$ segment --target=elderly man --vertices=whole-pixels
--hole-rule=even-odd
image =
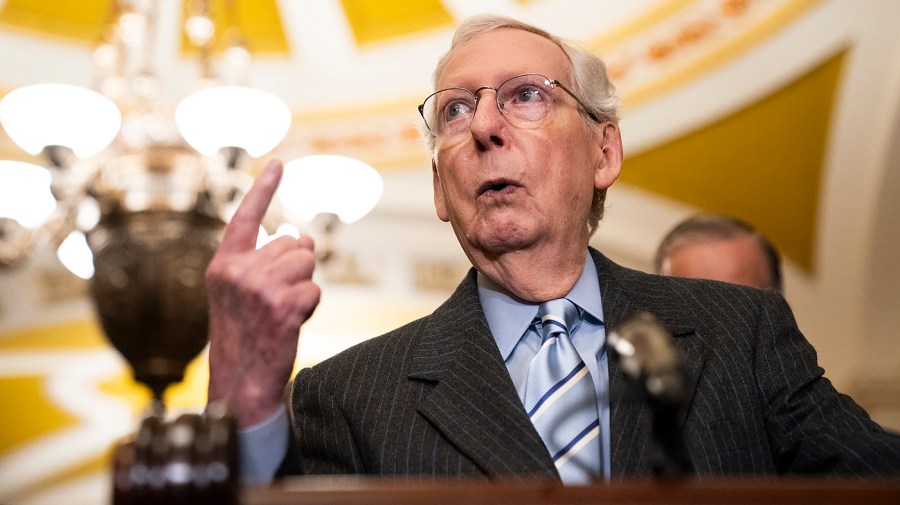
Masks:
[[[774,245],[750,224],[734,217],[717,214],[699,214],[682,221],[671,230],[660,243],[655,259],[656,272],[665,275],[716,280],[782,292],[781,256]]]
[[[281,165],[271,162],[234,217],[207,274],[210,309],[210,401],[224,402],[243,428],[242,455],[247,479],[270,479],[280,462],[287,473],[349,473],[440,477],[541,478],[577,483],[651,473],[652,464],[648,406],[629,399],[618,359],[607,352],[606,333],[636,312],[651,311],[671,332],[673,345],[686,365],[690,403],[683,415],[683,437],[693,469],[700,474],[777,474],[789,472],[891,473],[900,471],[900,440],[877,425],[852,400],[836,392],[816,364],[815,352],[799,332],[788,308],[779,295],[721,283],[649,275],[619,267],[587,244],[602,212],[605,192],[620,174],[623,154],[616,114],[617,99],[600,60],[541,30],[506,18],[484,17],[464,22],[433,76],[436,90],[420,107],[430,138],[435,209],[439,218],[450,223],[473,268],[452,296],[430,315],[350,349],[314,367],[300,371],[293,380],[287,416],[282,396],[295,358],[298,330],[318,304],[319,288],[310,280],[314,265],[311,240],[281,238],[256,251],[256,230],[280,178]]]

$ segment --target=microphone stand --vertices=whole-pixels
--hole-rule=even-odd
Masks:
[[[643,312],[621,324],[607,336],[610,349],[619,356],[620,364],[630,385],[647,401],[652,413],[651,431],[653,442],[651,462],[654,475],[661,478],[677,478],[693,473],[693,466],[682,436],[682,425],[679,418],[685,406],[687,375],[671,342],[672,336],[651,313]]]

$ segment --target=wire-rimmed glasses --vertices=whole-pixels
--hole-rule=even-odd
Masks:
[[[558,81],[539,74],[529,73],[511,77],[496,87],[483,86],[473,91],[465,88],[453,87],[440,90],[428,96],[418,108],[429,131],[438,137],[450,137],[464,133],[469,130],[480,98],[480,92],[491,88],[496,94],[496,103],[500,111],[512,124],[523,125],[541,120],[548,114],[553,104],[553,88],[558,87],[568,94],[583,108],[590,118],[599,123],[597,116],[572,92]]]

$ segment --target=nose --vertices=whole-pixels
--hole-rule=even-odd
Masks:
[[[497,100],[497,90],[492,87],[485,86],[475,91],[478,101],[472,120],[470,131],[479,149],[483,151],[493,147],[500,147],[504,145],[505,127],[507,123],[500,110]],[[493,93],[488,94],[489,90]]]

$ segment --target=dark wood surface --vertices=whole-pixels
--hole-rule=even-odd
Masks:
[[[321,505],[371,505],[456,504],[467,505],[612,504],[803,504],[816,505],[839,504],[875,504],[900,505],[900,479],[892,480],[777,479],[769,480],[747,479],[717,479],[670,481],[637,480],[595,485],[566,487],[539,482],[527,483],[446,482],[399,480],[378,480],[349,477],[311,477],[289,479],[267,487],[250,487],[243,490],[240,501],[244,505],[316,504]]]

